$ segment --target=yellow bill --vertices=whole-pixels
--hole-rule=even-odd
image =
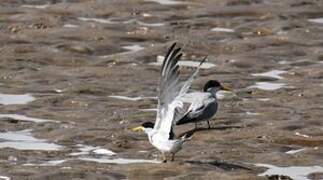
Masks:
[[[232,88],[229,87],[225,85],[221,85],[221,90],[228,91],[232,91]]]
[[[145,128],[143,126],[139,126],[134,128],[131,130],[135,132],[140,132],[144,131]]]

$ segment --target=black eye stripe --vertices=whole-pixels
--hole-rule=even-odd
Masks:
[[[153,128],[154,127],[154,123],[150,122],[146,122],[141,125],[145,128]]]

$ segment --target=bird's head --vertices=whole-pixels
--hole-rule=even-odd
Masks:
[[[218,90],[231,91],[231,88],[228,87],[222,84],[216,80],[209,80],[204,86],[203,91],[205,92],[209,91],[209,90],[214,88],[214,89]]]
[[[154,123],[150,122],[145,122],[139,126],[132,129],[133,131],[138,132],[146,131],[147,130],[155,128],[154,127]]]

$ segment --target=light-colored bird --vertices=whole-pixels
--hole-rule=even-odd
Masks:
[[[149,142],[157,149],[162,152],[163,158],[163,162],[167,162],[167,153],[171,154],[171,160],[173,161],[176,153],[181,149],[184,142],[191,139],[185,135],[176,139],[172,130],[176,120],[184,115],[180,113],[183,106],[183,102],[182,97],[186,94],[190,87],[198,71],[199,67],[197,69],[191,76],[187,81],[181,82],[179,80],[179,67],[178,62],[182,55],[180,52],[180,48],[175,48],[176,44],[174,43],[170,48],[167,53],[163,62],[161,69],[161,73],[160,78],[158,99],[157,114],[155,123],[147,122],[144,123],[140,126],[132,129],[135,131],[144,131],[148,136]],[[206,58],[200,63],[200,65],[204,62]]]

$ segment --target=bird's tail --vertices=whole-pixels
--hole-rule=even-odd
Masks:
[[[182,136],[181,137],[182,142],[185,142],[191,140],[193,136],[193,133],[186,133]]]

